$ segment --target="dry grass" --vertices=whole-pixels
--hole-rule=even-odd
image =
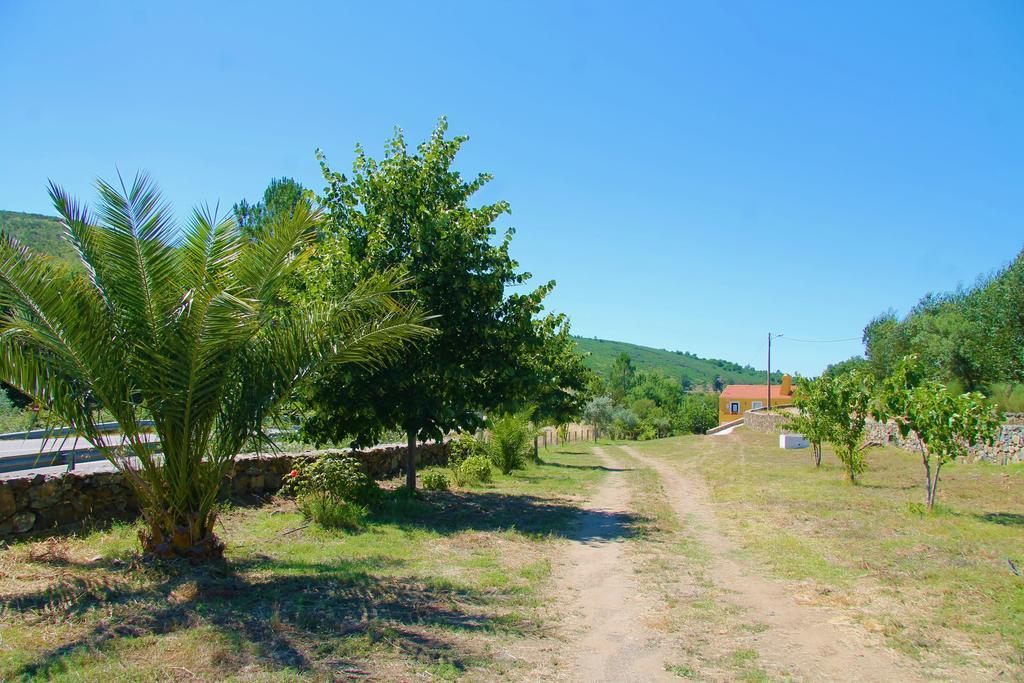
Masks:
[[[840,463],[826,450],[823,468],[815,471],[809,451],[784,451],[777,448],[777,436],[740,431],[722,437],[684,437],[640,444],[640,449],[683,468],[694,468],[708,481],[720,516],[751,557],[778,575],[793,580],[798,599],[843,610],[870,630],[884,634],[893,646],[913,656],[937,674],[960,666],[1002,677],[1024,677],[1024,580],[1012,573],[1008,560],[1024,565],[1024,467],[958,464],[944,469],[938,509],[933,515],[917,512],[923,497],[923,469],[915,455],[893,448],[874,451],[868,455],[869,469],[858,487],[844,482]]]
[[[491,487],[427,495],[424,501],[395,500],[378,511],[361,534],[307,528],[291,502],[225,511],[221,533],[229,545],[228,561],[218,566],[146,565],[136,555],[135,526],[121,525],[91,533],[15,545],[0,554],[0,680],[142,680],[185,679],[306,680],[483,677],[525,677],[533,665],[514,654],[517,643],[547,636],[544,596],[552,561],[575,519],[576,503],[604,475],[585,451],[548,453],[549,464],[497,479]]]

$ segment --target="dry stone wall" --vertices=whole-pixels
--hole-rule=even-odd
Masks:
[[[968,460],[973,461],[981,460],[997,464],[1007,464],[1017,462],[1024,462],[1024,414],[1006,414],[1006,420],[993,444],[971,447]],[[893,422],[884,424],[869,419],[866,425],[866,441],[879,445],[892,445],[908,450],[917,450],[918,442],[915,437],[903,438]],[[750,411],[744,414],[744,425],[751,431],[767,433],[793,431],[787,429],[788,416],[784,413],[769,413],[765,411]]]
[[[8,476],[0,481],[0,539],[9,539],[80,524],[84,521],[103,521],[135,518],[139,513],[137,499],[119,472],[102,471],[96,472]],[[311,452],[268,456],[239,455],[224,486],[224,496],[272,493],[280,488],[286,475],[301,461],[320,456],[332,451]],[[402,472],[406,449],[402,446],[387,446],[350,453],[362,462],[369,474],[376,479],[390,478]],[[426,443],[417,448],[417,463],[421,466],[447,463],[448,443]]]

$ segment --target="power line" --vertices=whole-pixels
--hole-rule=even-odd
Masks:
[[[779,335],[775,338],[804,343],[836,343],[854,341],[861,341],[862,337],[855,337],[839,339],[817,340],[795,338],[788,336]]]

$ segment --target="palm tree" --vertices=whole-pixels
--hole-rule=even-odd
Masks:
[[[218,493],[236,455],[247,443],[263,448],[271,443],[264,427],[298,383],[327,363],[349,362],[372,364],[387,362],[411,342],[429,334],[419,308],[400,305],[395,296],[404,286],[404,279],[389,273],[363,282],[342,299],[298,307],[282,301],[285,283],[293,280],[311,250],[320,214],[302,202],[291,215],[275,217],[251,239],[243,239],[234,220],[197,208],[180,234],[154,183],[141,174],[129,186],[97,181],[100,201],[95,215],[51,182],[50,193],[81,269],[31,252],[6,234],[0,235],[0,377],[27,394],[96,445],[123,474],[138,498],[147,529],[141,533],[144,551],[160,556],[185,556],[197,559],[221,556],[224,546],[213,533]],[[113,415],[122,429],[113,436],[98,429],[100,408]],[[143,420],[150,415],[160,444],[158,454],[149,446]]]

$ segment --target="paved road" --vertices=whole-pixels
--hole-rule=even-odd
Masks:
[[[63,472],[73,457],[75,464],[75,471],[90,471],[108,468],[113,469],[103,458],[92,443],[83,437],[69,436],[49,439],[35,438],[0,440],[0,477],[4,473],[15,473],[19,475],[41,473],[45,474]],[[157,442],[156,434],[147,434],[143,436],[147,442]],[[111,435],[111,442],[117,439],[116,435]]]

